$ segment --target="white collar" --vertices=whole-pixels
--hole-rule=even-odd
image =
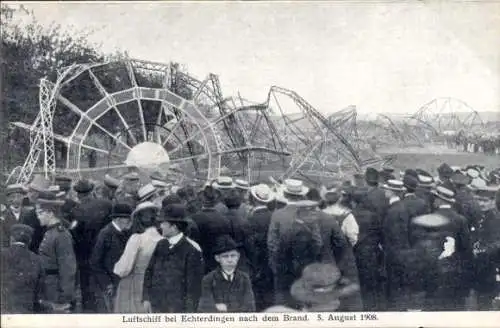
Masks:
[[[167,238],[167,239],[169,242],[171,247],[175,245],[183,238],[184,234],[182,232],[174,236],[170,237]]]
[[[391,205],[396,202],[400,201],[400,198],[396,196],[397,197],[391,197],[389,200],[389,204]]]
[[[225,271],[221,269],[221,272],[223,276],[226,280],[230,281],[234,280],[235,270],[234,268],[231,272],[229,272]]]
[[[122,232],[122,229],[113,221],[111,221],[112,224],[115,228],[117,230],[120,232]]]

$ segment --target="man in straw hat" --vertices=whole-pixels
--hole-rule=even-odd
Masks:
[[[213,270],[203,277],[202,284],[202,291],[197,312],[255,312],[255,301],[250,278],[246,273],[237,269],[240,253],[239,249],[242,245],[237,243],[228,235],[221,235],[216,240],[214,248],[212,250],[212,255],[218,264],[217,268]]]
[[[298,306],[290,295],[290,286],[300,275],[304,266],[320,259],[323,246],[323,241],[320,230],[318,215],[314,212],[319,203],[306,200],[305,197],[309,189],[300,180],[288,179],[284,181],[283,195],[288,204],[283,208],[275,211],[272,215],[268,233],[268,241],[269,263],[274,275],[275,303],[292,307]]]
[[[204,272],[203,258],[200,246],[186,237],[184,233],[189,223],[186,219],[185,207],[180,204],[171,204],[162,209],[162,213],[159,218],[162,234],[165,238],[158,242],[149,263],[144,279],[143,300],[145,308],[148,312],[163,313],[188,313],[196,311],[201,291],[201,282]]]
[[[219,195],[219,200],[215,207],[219,213],[224,214],[227,212],[227,207],[225,204],[225,198],[234,190],[235,186],[234,182],[232,178],[227,176],[219,176],[212,184],[213,188],[218,191]]]
[[[101,230],[98,235],[90,259],[90,264],[92,271],[92,283],[95,295],[96,303],[96,308],[98,313],[113,313],[113,300],[120,278],[113,273],[114,266],[121,256],[125,248],[127,242],[130,236],[130,229],[132,224],[131,215],[133,210],[128,204],[114,203],[109,217],[112,221]]]
[[[38,301],[43,298],[44,276],[44,272],[40,258],[28,249],[34,229],[26,225],[16,223],[10,227],[10,247],[3,249],[1,253],[2,273],[2,282],[0,285],[2,300],[0,304],[2,314],[33,314],[37,309]]]
[[[476,230],[478,225],[478,221],[482,216],[481,208],[478,203],[475,199],[471,191],[467,186],[470,182],[470,178],[466,175],[461,173],[454,173],[450,179],[450,180],[454,188],[449,188],[455,192],[454,198],[456,200],[453,205],[456,211],[467,219],[470,230]]]
[[[443,186],[437,186],[433,192],[435,198],[434,205],[435,209],[434,213],[445,217],[451,222],[440,230],[442,238],[442,254],[439,255],[440,263],[443,272],[442,279],[439,284],[439,289],[435,291],[433,308],[440,311],[457,310],[465,310],[465,299],[469,296],[472,280],[472,274],[471,270],[472,260],[472,246],[469,228],[466,218],[459,214],[453,209],[452,204],[455,203],[455,194],[452,190],[448,189]]]
[[[305,267],[300,278],[295,281],[291,287],[291,296],[300,303],[302,308],[308,312],[326,312],[337,311],[341,306],[342,301],[347,297],[359,291],[359,285],[342,276],[341,272],[337,266],[333,263],[312,263]]]
[[[5,190],[6,198],[6,204],[5,208],[0,210],[0,224],[1,232],[0,230],[1,246],[4,247],[8,247],[10,243],[10,230],[11,226],[17,223],[21,222],[22,208],[22,200],[26,194],[26,189],[22,185],[18,184],[12,184],[7,186]]]
[[[394,311],[403,311],[408,309],[411,305],[409,302],[409,282],[407,278],[409,261],[408,256],[410,249],[408,230],[411,218],[408,210],[405,206],[402,200],[406,191],[403,181],[399,180],[388,180],[382,187],[385,191],[390,205],[386,217],[382,220],[383,244],[387,275],[387,291],[388,309]]]
[[[248,230],[253,232],[247,235],[247,240],[249,252],[248,256],[253,269],[250,276],[255,295],[257,311],[261,311],[272,305],[273,291],[273,275],[268,263],[267,240],[267,235],[272,213],[268,206],[275,198],[274,192],[267,184],[258,184],[250,188],[249,197],[249,203],[253,207],[247,219],[248,225]]]
[[[75,250],[79,272],[79,281],[82,299],[82,309],[83,313],[94,313],[97,311],[96,306],[95,293],[93,292],[90,279],[92,272],[90,265],[90,259],[92,251],[99,233],[110,221],[109,215],[111,214],[112,206],[111,201],[103,199],[97,199],[93,196],[94,184],[85,178],[77,182],[73,188],[77,194],[80,203],[73,209],[73,215],[74,221],[72,222],[71,229],[75,242]]]
[[[77,266],[73,246],[73,239],[69,231],[64,227],[59,216],[60,210],[64,203],[62,200],[57,200],[54,194],[47,192],[40,192],[36,202],[36,213],[41,225],[47,229],[40,245],[38,253],[41,257],[46,276],[46,300],[58,304],[62,304],[68,309],[75,299],[75,279]]]

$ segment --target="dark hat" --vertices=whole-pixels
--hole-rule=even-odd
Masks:
[[[396,191],[406,191],[406,189],[402,181],[393,179],[389,179],[391,180],[387,180],[385,184],[382,185],[383,190],[384,189]]]
[[[202,194],[202,196],[203,202],[208,203],[214,203],[217,201],[218,195],[218,191],[211,186],[207,186],[203,189]]]
[[[162,207],[166,207],[167,205],[174,204],[182,204],[182,200],[178,195],[174,194],[170,194],[166,196],[165,196],[162,201]]]
[[[368,189],[364,188],[358,188],[354,190],[352,194],[352,199],[355,203],[359,204],[363,204],[366,203],[367,197]]]
[[[12,185],[8,185],[5,190],[6,195],[14,194],[15,193],[26,194],[27,190],[25,187],[20,184],[10,184]]]
[[[394,168],[388,166],[384,166],[382,169],[383,172],[388,173],[392,173],[394,172]]]
[[[34,232],[34,229],[27,225],[23,224],[15,224],[11,226],[10,231],[10,235],[14,240],[22,242],[28,242],[31,238]]]
[[[443,186],[437,186],[432,192],[434,195],[441,199],[451,203],[454,203],[455,201],[454,196],[455,198],[455,192]]]
[[[471,181],[470,177],[464,174],[460,173],[455,173],[450,177],[450,181],[454,184],[456,185],[463,186],[468,185]]]
[[[454,172],[452,168],[446,163],[442,163],[438,168],[437,170],[439,175],[445,178],[450,178],[451,176]]]
[[[228,235],[222,235],[218,237],[217,236],[214,247],[212,250],[213,255],[217,255],[226,252],[233,250],[236,250],[242,246],[242,245],[237,243]]]
[[[114,203],[112,209],[110,216],[111,219],[118,218],[131,218],[131,216],[133,212],[133,208],[127,203]]]
[[[69,177],[62,175],[57,175],[54,180],[57,183],[71,183],[72,179]]]
[[[48,205],[63,206],[65,202],[64,200],[58,199],[56,195],[52,192],[48,191],[40,191],[38,196],[35,202],[38,204],[43,205]]]
[[[404,172],[403,176],[411,176],[417,178],[418,174],[416,170],[412,169],[406,169]]]
[[[372,167],[368,167],[365,172],[365,179],[368,184],[378,183],[380,176],[379,178],[379,173],[376,169]]]
[[[412,219],[412,223],[415,225],[423,227],[430,228],[441,227],[447,225],[450,221],[448,218],[442,215],[433,213],[434,214],[429,214],[418,216]]]
[[[411,175],[405,175],[403,179],[403,184],[408,190],[413,191],[417,188],[418,184],[418,180],[415,176]]]
[[[90,181],[86,179],[81,179],[83,180],[79,180],[73,188],[77,193],[87,193],[91,192],[94,188],[94,184],[90,182]]]
[[[164,207],[163,208],[160,216],[158,219],[159,222],[179,222],[187,224],[188,222],[186,216],[187,214],[185,206],[181,204],[169,204]]]
[[[117,189],[120,184],[120,181],[117,179],[108,174],[107,173],[104,177],[104,184],[108,187],[112,189]]]
[[[352,283],[341,284],[343,279],[340,271],[336,265],[332,263],[312,263],[305,267],[300,278],[293,283],[291,287],[290,292],[293,298],[301,302],[312,304],[321,304],[326,303],[351,295],[359,290],[359,285]]]
[[[130,172],[122,177],[124,180],[129,181],[136,181],[140,180],[139,174],[136,172]]]

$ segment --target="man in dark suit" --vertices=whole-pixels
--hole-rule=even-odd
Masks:
[[[433,192],[436,197],[434,203],[435,209],[434,213],[439,214],[447,218],[450,222],[440,230],[443,242],[443,251],[439,258],[439,273],[437,277],[439,280],[436,284],[437,287],[433,294],[433,304],[430,306],[432,310],[443,311],[448,311],[452,310],[461,311],[465,310],[465,299],[468,297],[472,282],[472,260],[473,256],[471,239],[467,219],[455,211],[452,206],[455,201],[453,191],[442,186],[438,186]]]
[[[457,213],[463,216],[467,219],[468,223],[470,229],[473,230],[477,229],[478,221],[482,218],[483,214],[480,207],[478,203],[474,198],[471,192],[467,187],[470,182],[470,178],[462,173],[455,173],[450,180],[454,187],[455,195],[456,202],[453,205]]]
[[[33,231],[31,227],[21,224],[13,224],[10,229],[10,236],[11,246],[2,250],[1,255],[2,270],[1,297],[1,314],[33,314],[37,308],[39,301],[43,298],[44,272],[41,259],[35,254],[28,249]]]
[[[92,285],[96,301],[96,309],[98,313],[111,313],[113,309],[113,300],[120,278],[113,273],[115,263],[120,259],[130,235],[129,230],[132,224],[131,215],[133,210],[128,203],[115,203],[113,207],[110,217],[112,221],[99,232],[90,260],[90,264],[92,271],[91,285]]]
[[[164,239],[159,241],[153,253],[144,277],[143,301],[145,309],[150,312],[165,313],[183,313],[196,312],[197,306],[201,291],[201,282],[204,272],[202,252],[198,245],[184,236],[183,232],[187,226],[185,206],[178,204],[171,204],[163,208],[161,217],[159,218]]]
[[[389,206],[388,200],[385,196],[385,192],[379,187],[379,183],[380,177],[379,172],[375,169],[370,167],[365,170],[365,180],[368,187],[365,199],[366,204],[365,205],[367,209],[369,209],[376,214],[379,219],[380,220],[385,217],[387,210]]]
[[[78,264],[80,288],[82,297],[82,309],[84,313],[93,313],[96,309],[94,294],[91,289],[90,282],[90,277],[92,273],[90,266],[90,259],[99,231],[107,225],[110,221],[109,217],[112,207],[112,203],[108,200],[94,198],[92,194],[94,186],[89,180],[80,180],[73,188],[78,195],[79,203],[73,210],[74,220],[71,225],[71,229],[75,240],[75,252]]]

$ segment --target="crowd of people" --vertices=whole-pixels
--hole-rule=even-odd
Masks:
[[[130,172],[119,180],[106,174],[103,183],[95,183],[85,179],[75,181],[63,176],[55,177],[54,184],[38,175],[27,185],[10,185],[6,188],[7,202],[1,209],[2,313],[149,313],[337,311],[459,311],[468,309],[469,299],[474,298],[477,310],[493,310],[500,291],[500,168],[487,173],[479,164],[461,168],[442,163],[436,176],[417,168],[399,172],[387,167],[379,169],[368,167],[366,171],[329,186],[309,187],[301,180],[293,179],[254,184],[227,176],[221,176],[197,188],[193,185],[173,186],[157,173],[144,183],[137,172]]]
[[[490,155],[500,155],[500,134],[492,134],[494,133],[487,134],[483,132],[479,133],[467,133],[462,131],[455,135],[446,136],[446,143],[449,148],[454,148],[462,152],[475,153],[482,153]]]

